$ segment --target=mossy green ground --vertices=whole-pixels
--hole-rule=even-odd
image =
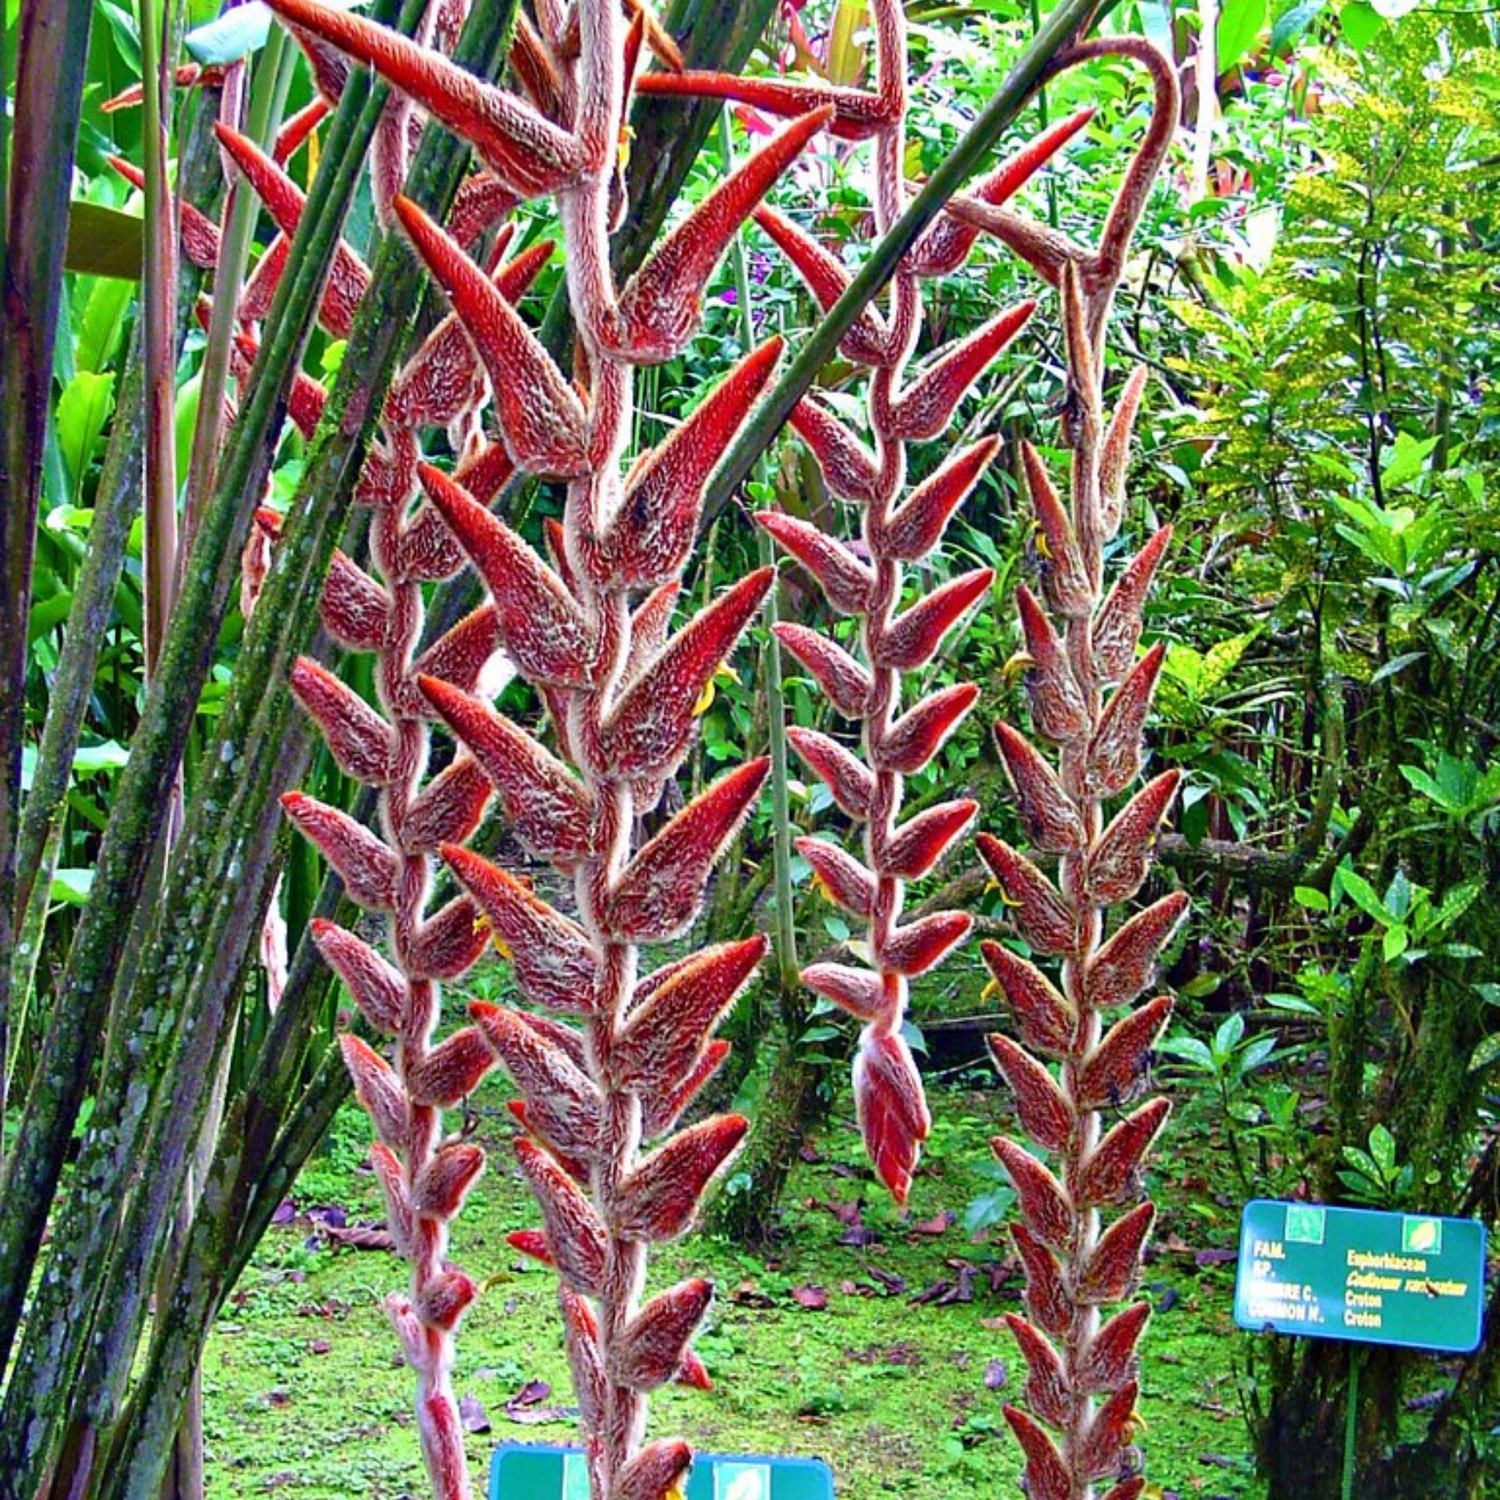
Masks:
[[[1022,1282],[1001,1232],[975,1243],[962,1220],[971,1203],[998,1187],[985,1140],[1005,1123],[1000,1091],[950,1088],[935,1093],[937,1130],[904,1216],[871,1186],[844,1108],[816,1136],[818,1161],[799,1164],[786,1199],[785,1231],[771,1259],[753,1257],[721,1239],[694,1236],[662,1253],[654,1268],[658,1285],[700,1271],[718,1282],[720,1298],[699,1347],[717,1383],[710,1393],[671,1390],[652,1399],[652,1433],[680,1433],[705,1449],[815,1455],[831,1464],[841,1496],[918,1495],[964,1500],[1019,1494],[1017,1453],[999,1413],[1025,1374],[1001,1315],[1018,1306]],[[403,1282],[403,1267],[387,1252],[327,1246],[303,1216],[272,1230],[208,1344],[205,1373],[210,1492],[219,1496],[395,1497],[425,1495],[410,1412],[411,1388],[380,1302]],[[1261,1493],[1253,1480],[1234,1381],[1240,1334],[1231,1324],[1232,1266],[1198,1267],[1190,1250],[1232,1245],[1236,1210],[1209,1195],[1204,1164],[1188,1165],[1190,1144],[1180,1136],[1152,1185],[1168,1209],[1145,1283],[1160,1311],[1149,1330],[1141,1410],[1150,1479],[1167,1494],[1253,1500]],[[513,1422],[505,1405],[530,1380],[551,1383],[541,1409],[571,1403],[549,1270],[525,1267],[503,1237],[535,1216],[503,1140],[512,1132],[499,1083],[477,1098],[478,1137],[491,1149],[491,1166],[458,1223],[453,1257],[487,1286],[462,1330],[456,1389],[480,1401],[493,1427],[468,1439],[476,1475],[500,1441],[569,1442],[570,1422]],[[376,1187],[362,1164],[366,1122],[349,1109],[298,1188],[298,1208],[337,1203],[354,1222],[377,1218]],[[923,1306],[910,1300],[940,1280],[957,1281],[961,1263],[975,1267],[972,1301]],[[826,1205],[863,1202],[862,1223],[876,1238],[864,1248],[839,1243],[847,1227]],[[826,1310],[808,1309],[793,1294],[815,1286],[828,1294]],[[889,1293],[872,1270],[900,1278],[905,1290]],[[996,1291],[985,1268],[997,1260],[1008,1268]],[[959,1220],[937,1233],[936,1221],[951,1211]]]

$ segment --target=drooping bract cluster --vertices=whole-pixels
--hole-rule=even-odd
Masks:
[[[689,1344],[712,1298],[709,1284],[692,1278],[641,1304],[649,1247],[685,1231],[710,1183],[738,1150],[748,1122],[727,1114],[675,1131],[676,1121],[728,1053],[712,1033],[765,953],[763,938],[709,947],[642,976],[639,949],[684,935],[697,913],[713,866],[750,810],[768,770],[758,759],[723,776],[637,848],[639,817],[656,809],[693,741],[702,692],[760,606],[771,570],[752,573],[673,631],[670,626],[709,476],[773,372],[779,340],[750,353],[659,448],[622,464],[632,421],[632,369],[678,355],[696,329],[704,286],[739,225],[832,112],[818,109],[793,122],[719,187],[617,288],[609,266],[607,237],[623,202],[619,181],[623,112],[649,23],[640,10],[627,32],[617,0],[583,0],[569,12],[544,4],[522,33],[524,98],[480,83],[435,52],[316,0],[272,0],[273,9],[323,47],[377,69],[397,89],[470,142],[500,190],[518,200],[553,195],[567,240],[568,292],[578,336],[571,379],[455,237],[398,194],[392,213],[446,294],[487,375],[505,451],[518,470],[566,483],[566,505],[546,559],[477,501],[458,473],[414,464],[427,501],[484,577],[496,637],[514,671],[538,691],[550,723],[550,744],[496,712],[470,682],[417,666],[415,686],[495,792],[514,836],[572,887],[572,915],[452,837],[440,853],[511,966],[526,1009],[473,1005],[475,1029],[458,1032],[467,1060],[478,1037],[519,1088],[517,1158],[541,1208],[542,1227],[511,1236],[516,1247],[554,1266],[594,1496],[601,1500],[657,1500],[683,1481],[692,1453],[681,1441],[643,1442],[647,1393],[668,1381],[708,1382]],[[412,1101],[402,1073],[403,1034],[394,1071],[367,1049],[350,1048],[351,1065],[380,1131],[406,1125]],[[402,1159],[388,1180],[393,1224],[401,1221],[413,1183]],[[412,1337],[428,1331],[414,1304]]]
[[[1026,1455],[1025,1484],[1029,1500],[1094,1500],[1138,1500],[1146,1489],[1134,1440],[1139,1342],[1150,1306],[1137,1300],[1106,1319],[1101,1311],[1131,1296],[1155,1209],[1143,1195],[1144,1158],[1171,1109],[1165,1098],[1147,1098],[1151,1049],[1173,1007],[1165,994],[1135,1007],[1152,980],[1158,957],[1186,914],[1186,896],[1169,893],[1108,931],[1107,910],[1134,897],[1149,875],[1157,832],[1178,788],[1179,772],[1159,774],[1108,818],[1105,804],[1127,792],[1142,770],[1144,726],[1166,649],[1159,643],[1138,658],[1145,598],[1170,540],[1169,528],[1156,534],[1105,589],[1105,553],[1122,526],[1130,436],[1145,384],[1143,368],[1130,375],[1107,427],[1103,407],[1103,329],[1127,244],[1175,120],[1175,85],[1165,59],[1128,40],[1106,47],[1145,62],[1157,84],[1155,119],[1117,200],[1098,254],[1068,258],[1059,267],[1068,375],[1064,436],[1071,451],[1070,497],[1066,504],[1030,445],[1022,453],[1035,524],[1031,549],[1041,596],[1024,585],[1016,593],[1033,735],[1054,750],[1055,763],[1007,722],[994,730],[1026,841],[1035,853],[1057,858],[1056,879],[1002,840],[981,833],[978,847],[1032,956],[1061,962],[1057,984],[1036,963],[998,942],[984,942],[982,952],[1018,1035],[990,1037],[991,1052],[1014,1097],[1021,1129],[1055,1162],[1050,1167],[1018,1141],[998,1136],[992,1145],[1019,1193],[1015,1243],[1026,1272],[1025,1315],[1006,1316],[1027,1362],[1026,1410],[1008,1405],[1005,1414]],[[1064,66],[1107,49],[1093,42],[1064,57]]]
[[[840,809],[864,829],[860,856],[818,836],[801,838],[797,846],[826,895],[868,926],[868,964],[816,963],[803,972],[804,984],[864,1022],[854,1069],[855,1100],[867,1152],[884,1184],[904,1203],[930,1119],[918,1071],[902,1033],[909,981],[938,964],[970,931],[971,918],[951,910],[902,921],[904,884],[928,874],[971,824],[978,805],[967,798],[944,802],[902,822],[904,781],[928,765],[978,698],[971,683],[942,688],[909,706],[903,702],[902,679],[927,667],[951,632],[993,582],[988,568],[961,575],[902,609],[906,565],[920,563],[939,547],[946,525],[977,483],[999,446],[988,438],[955,453],[906,496],[908,445],[940,437],[964,394],[1024,326],[1035,304],[1024,302],[909,369],[924,319],[918,278],[948,273],[960,265],[978,234],[944,218],[921,237],[895,273],[886,311],[868,308],[841,341],[840,354],[869,371],[866,406],[873,451],[814,395],[801,400],[790,421],[816,457],[832,495],[862,509],[863,555],[806,521],[770,512],[757,519],[816,578],[834,613],[859,621],[858,653],[802,623],[777,625],[778,638],[816,680],[839,715],[862,726],[860,753],[821,732],[793,727],[787,735],[804,762],[827,783]],[[732,97],[778,113],[818,103],[834,107],[834,134],[873,142],[875,226],[884,234],[905,208],[906,41],[904,15],[895,0],[875,0],[877,79],[873,92],[768,80],[716,80],[689,73],[649,75],[647,85],[659,92],[707,92]],[[851,276],[831,252],[769,207],[756,220],[794,265],[823,309],[832,307]],[[1084,111],[998,167],[982,186],[987,202],[1002,203],[1090,118]]]

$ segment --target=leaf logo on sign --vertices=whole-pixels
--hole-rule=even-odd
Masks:
[[[768,1466],[756,1464],[725,1464],[716,1469],[717,1489],[716,1500],[770,1500],[770,1471]]]

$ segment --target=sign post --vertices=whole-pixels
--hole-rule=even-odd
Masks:
[[[1237,1268],[1234,1315],[1237,1325],[1252,1331],[1341,1340],[1351,1343],[1342,1490],[1345,1500],[1352,1498],[1360,1345],[1370,1343],[1465,1354],[1479,1347],[1482,1325],[1485,1267],[1485,1228],[1479,1221],[1255,1199],[1243,1210]]]

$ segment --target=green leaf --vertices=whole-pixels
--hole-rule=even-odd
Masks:
[[[1397,1152],[1396,1143],[1390,1131],[1384,1125],[1378,1124],[1370,1131],[1369,1142],[1370,1154],[1382,1177],[1389,1176],[1395,1167]]]
[[[132,305],[135,293],[127,281],[115,278],[100,278],[94,283],[85,308],[75,351],[76,366],[81,371],[101,371],[111,358],[118,344],[127,313]]]
[[[1306,0],[1301,4],[1295,5],[1278,17],[1272,29],[1269,52],[1273,58],[1289,53],[1324,9],[1325,0]]]
[[[1383,903],[1387,911],[1398,920],[1405,920],[1411,910],[1413,891],[1412,883],[1404,870],[1398,869],[1387,889]]]
[[[1314,887],[1296,886],[1293,893],[1294,898],[1298,904],[1310,910],[1325,913],[1331,909],[1328,897],[1321,891]]]
[[[1450,801],[1444,789],[1424,770],[1418,767],[1404,765],[1399,768],[1401,774],[1412,787],[1444,810],[1450,812],[1461,811],[1462,803],[1455,804]]]
[[[111,740],[90,746],[80,746],[74,754],[72,768],[74,775],[89,774],[122,768],[129,759],[129,750],[115,741]]]
[[[141,274],[143,228],[141,219],[102,205],[76,200],[70,204],[65,268],[71,272],[137,281]]]
[[[1221,1062],[1228,1058],[1243,1037],[1245,1024],[1243,1015],[1239,1012],[1234,1012],[1225,1019],[1218,1028],[1215,1035],[1212,1048],[1217,1060]]]
[[[1409,947],[1409,931],[1403,924],[1397,923],[1386,930],[1382,944],[1382,956],[1386,963],[1394,963]]]
[[[1171,1038],[1160,1044],[1158,1050],[1164,1054],[1177,1057],[1209,1074],[1216,1074],[1218,1070],[1212,1053],[1207,1045],[1197,1038],[1184,1036]]]
[[[1267,1063],[1275,1049],[1277,1038],[1273,1035],[1266,1035],[1255,1038],[1243,1051],[1237,1061],[1237,1072],[1242,1077],[1256,1071]]]
[[[1427,654],[1425,651],[1413,651],[1398,655],[1387,662],[1370,676],[1370,685],[1372,686],[1403,671],[1407,667],[1425,658]]]
[[[96,0],[96,9],[107,21],[117,48],[130,76],[138,79],[141,72],[141,58],[139,34],[135,18],[130,9],[111,0]]]
[[[1445,895],[1430,925],[1445,930],[1460,918],[1480,895],[1483,886],[1477,881],[1466,881],[1450,889]]]
[[[51,899],[78,906],[86,905],[95,873],[91,868],[63,868],[54,871],[50,889]]]
[[[1317,1005],[1302,997],[1286,993],[1272,993],[1265,996],[1267,1004],[1274,1008],[1292,1013],[1322,1018],[1323,1012]]]
[[[1500,1031],[1484,1038],[1475,1049],[1469,1061],[1468,1070],[1474,1072],[1489,1066],[1500,1059]]]
[[[1388,489],[1406,484],[1417,477],[1425,468],[1429,457],[1439,441],[1438,437],[1417,439],[1405,432],[1398,432],[1393,446],[1387,450],[1382,469],[1382,481]]]
[[[1356,872],[1347,862],[1335,869],[1333,880],[1334,887],[1348,895],[1363,912],[1384,927],[1390,924],[1391,918],[1370,882]]]
[[[1340,25],[1346,39],[1355,52],[1363,52],[1385,23],[1383,19],[1373,7],[1364,0],[1352,0],[1339,11]]]
[[[74,496],[78,496],[93,453],[111,411],[115,375],[80,370],[67,385],[58,401],[54,417],[59,442],[72,479]]]
[[[1219,16],[1216,34],[1217,70],[1220,75],[1228,72],[1252,49],[1267,21],[1267,0],[1225,0]]]
[[[840,0],[835,10],[827,50],[827,67],[829,80],[837,85],[855,85],[863,75],[868,52],[868,43],[857,39],[869,26],[869,17],[865,0]]]
[[[61,589],[54,593],[33,603],[28,618],[28,644],[32,643],[65,621],[71,606],[72,594],[68,589]]]

